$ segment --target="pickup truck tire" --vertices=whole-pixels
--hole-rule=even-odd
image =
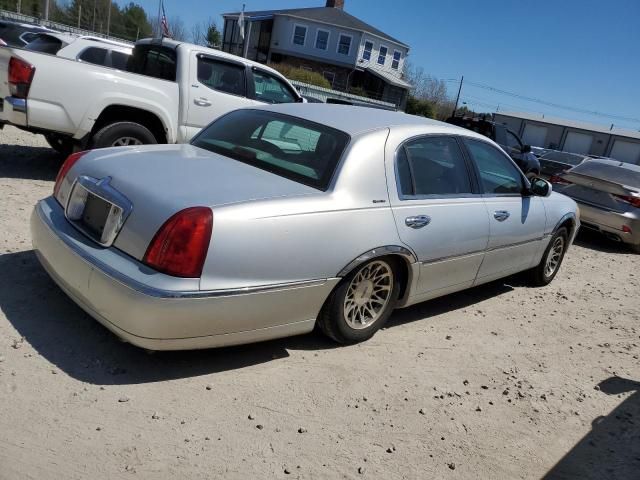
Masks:
[[[72,138],[56,134],[45,134],[44,136],[46,141],[52,148],[65,157],[69,156],[72,153],[74,145]]]
[[[157,140],[150,130],[140,124],[132,122],[116,122],[103,127],[93,136],[92,143],[93,148],[105,148],[119,146],[150,144],[158,144]]]

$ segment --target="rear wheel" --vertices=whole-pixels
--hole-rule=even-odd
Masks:
[[[371,338],[386,322],[395,306],[400,289],[397,263],[393,258],[381,257],[370,261],[359,267],[344,278],[327,300],[320,313],[318,320],[318,326],[323,333],[339,343],[348,344],[360,342]]]
[[[56,134],[45,134],[44,137],[48,144],[55,150],[62,155],[66,157],[72,153],[74,145],[72,138]]]
[[[557,230],[552,237],[540,263],[535,267],[529,271],[530,279],[533,286],[544,286],[550,283],[555,277],[558,272],[561,265],[568,246],[568,230],[564,227]]]
[[[157,140],[150,130],[140,124],[132,122],[116,122],[108,125],[99,130],[93,137],[92,144],[94,148],[104,148],[122,146],[128,146],[148,144],[156,144]]]

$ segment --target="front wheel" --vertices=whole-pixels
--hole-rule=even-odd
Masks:
[[[400,289],[400,283],[396,260],[388,257],[382,257],[370,261],[362,265],[345,277],[335,290],[331,294],[325,303],[318,318],[318,326],[323,333],[339,343],[348,344],[360,342],[371,338],[386,322],[396,304]]]
[[[150,130],[142,125],[132,122],[117,122],[108,125],[99,130],[94,136],[92,140],[92,144],[94,148],[103,148],[123,146],[131,146],[147,144],[156,144],[157,140]]]
[[[565,227],[558,229],[552,237],[540,263],[535,267],[529,271],[531,284],[535,286],[544,286],[549,284],[555,277],[559,270],[568,246],[568,231]]]
[[[63,156],[66,157],[72,153],[74,145],[72,138],[56,134],[45,134],[44,137],[48,144],[55,150]]]

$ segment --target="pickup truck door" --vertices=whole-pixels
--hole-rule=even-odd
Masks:
[[[400,239],[414,251],[420,264],[419,278],[414,290],[415,302],[465,288],[473,284],[482,261],[489,237],[489,221],[485,205],[472,173],[472,168],[456,137],[445,135],[430,135],[415,137],[406,142],[391,130],[385,155],[387,162],[387,173],[391,206]]]
[[[242,63],[198,53],[191,56],[190,71],[187,101],[188,105],[185,125],[186,129],[184,141],[187,142],[204,127],[217,118],[232,110],[258,104],[255,100],[249,98],[251,90],[248,68]]]
[[[464,144],[475,166],[489,218],[489,244],[478,274],[477,284],[512,274],[533,267],[532,263],[543,242],[546,222],[546,213],[543,201],[540,197],[525,195],[525,179],[512,160],[491,144],[485,141],[466,138]]]

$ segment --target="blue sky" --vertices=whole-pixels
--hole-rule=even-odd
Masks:
[[[639,119],[637,122],[589,115],[543,105],[469,85],[463,86],[462,99],[476,110],[495,111],[498,104],[501,110],[519,110],[635,129],[640,129],[640,0],[394,0],[345,0],[345,10],[411,46],[409,58],[412,63],[423,67],[426,73],[447,80],[463,77],[471,82],[481,84],[558,104],[625,117]],[[179,16],[187,26],[211,16],[222,29],[221,13],[241,10],[243,2],[234,0],[164,0],[168,18]],[[324,6],[324,0],[245,0],[247,10]],[[155,15],[158,0],[139,0],[143,7]],[[447,83],[452,96],[457,87],[453,80]]]

